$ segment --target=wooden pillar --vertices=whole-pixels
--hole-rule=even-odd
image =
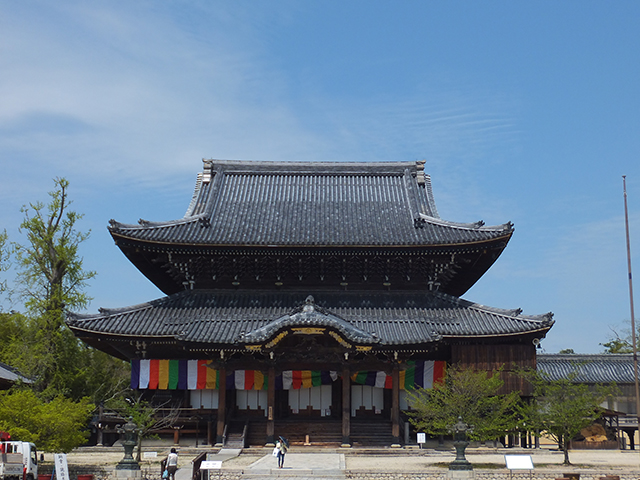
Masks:
[[[174,445],[179,445],[180,437],[180,428],[178,427],[173,427],[174,432],[173,433],[173,441]]]
[[[267,403],[267,415],[266,438],[266,446],[275,446],[275,368],[271,366],[268,371],[268,380]]]
[[[213,420],[208,420],[207,423],[207,445],[213,445],[215,444],[214,439],[214,426],[213,428],[214,423]],[[198,435],[199,431],[195,434]],[[196,442],[196,447],[197,445],[197,440]]]
[[[399,367],[397,364],[393,366],[392,375],[392,402],[391,411],[392,433],[392,447],[397,448],[401,447],[400,442],[400,428],[399,424],[400,416],[399,393]]]
[[[216,446],[223,446],[223,437],[226,420],[225,416],[226,408],[226,368],[220,368],[218,372],[220,376],[218,395],[218,408],[217,423],[216,442]]]
[[[342,372],[342,443],[341,447],[351,447],[350,436],[350,426],[351,404],[351,390],[350,371],[348,366],[344,366]]]

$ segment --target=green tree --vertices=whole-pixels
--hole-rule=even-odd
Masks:
[[[85,366],[79,371],[78,380],[77,391],[89,397],[91,401],[95,404],[106,402],[113,398],[121,397],[129,388],[131,371],[129,362],[118,359],[96,349],[83,345],[80,351],[79,360]]]
[[[68,452],[86,442],[89,432],[85,429],[94,407],[86,398],[76,402],[60,396],[49,402],[45,402],[38,398],[35,393],[29,390],[16,390],[0,392],[0,429],[9,432],[14,438],[35,443],[40,450],[51,452]]]
[[[573,349],[569,348],[565,349],[563,349],[559,350],[558,354],[575,354],[575,351]]]
[[[28,241],[25,245],[13,243],[18,269],[18,281],[21,296],[26,300],[25,304],[31,311],[44,317],[49,324],[49,329],[54,330],[63,323],[62,313],[65,308],[71,310],[86,307],[91,298],[83,291],[89,280],[95,276],[96,272],[83,270],[83,261],[78,252],[80,244],[88,239],[90,232],[81,232],[76,229],[77,222],[82,219],[83,215],[69,209],[71,202],[68,197],[69,182],[63,178],[54,179],[55,189],[49,193],[50,201],[47,205],[40,202],[31,203],[20,210],[26,215],[20,226],[20,232],[26,235]]]
[[[449,427],[457,422],[458,417],[462,417],[464,422],[475,427],[470,437],[473,440],[494,440],[514,430],[517,424],[515,413],[520,397],[518,391],[507,394],[498,394],[504,382],[500,379],[500,371],[489,372],[479,371],[454,366],[447,369],[443,383],[434,385],[433,390],[419,389],[407,392],[407,401],[411,408],[407,413],[412,424],[418,429],[432,435],[447,434]]]
[[[14,292],[24,300],[27,311],[27,315],[11,317],[12,330],[4,342],[0,341],[0,358],[19,369],[24,375],[34,380],[32,387],[44,399],[52,399],[61,394],[77,400],[87,395],[97,403],[123,391],[128,377],[129,368],[127,364],[85,345],[77,339],[64,323],[64,312],[86,307],[90,299],[85,290],[88,281],[95,276],[95,272],[84,270],[79,248],[89,237],[89,232],[78,231],[77,224],[84,216],[70,209],[71,203],[68,196],[69,182],[56,177],[54,190],[49,193],[50,200],[47,204],[36,202],[22,208],[24,217],[19,230],[26,238],[24,244],[12,242],[17,274]]]
[[[575,382],[575,374],[556,380],[550,379],[546,374],[536,371],[528,371],[523,374],[533,386],[532,402],[521,404],[520,413],[527,429],[538,435],[548,435],[561,446],[564,452],[564,464],[570,465],[569,452],[570,441],[579,434],[582,429],[591,425],[601,416],[603,409],[600,405],[604,402],[607,397],[613,395],[617,388],[613,385],[608,386],[596,385],[591,388],[587,384]]]
[[[617,330],[612,329],[612,336],[610,336],[609,341],[601,344],[605,349],[605,353],[618,354],[624,354],[633,353],[633,340],[630,327],[624,330],[621,335]],[[640,329],[639,327],[636,337],[636,345],[640,348]]]
[[[14,355],[19,346],[24,345],[31,334],[27,327],[28,323],[28,319],[22,314],[18,312],[13,311],[9,312],[0,312],[0,322],[2,326],[2,333],[0,336],[0,362],[17,367]]]

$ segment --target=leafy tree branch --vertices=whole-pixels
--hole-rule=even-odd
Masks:
[[[600,405],[604,402],[607,397],[616,394],[616,385],[596,385],[592,387],[586,384],[577,382],[575,373],[566,378],[554,380],[542,372],[531,370],[520,373],[533,385],[533,393],[531,401],[521,405],[520,412],[524,426],[538,436],[545,435],[550,437],[561,446],[564,452],[564,464],[570,465],[569,453],[570,441],[579,434],[582,429],[590,426],[601,417],[603,409]]]

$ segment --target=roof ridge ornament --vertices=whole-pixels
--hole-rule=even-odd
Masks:
[[[424,187],[425,187],[426,181],[424,167],[425,169],[426,160],[418,160],[420,161],[416,161],[416,180],[419,186]]]
[[[208,183],[211,181],[213,168],[213,160],[209,160],[202,158],[203,164],[203,171],[201,175],[201,179],[202,183]]]
[[[315,305],[314,298],[311,294],[305,299],[305,303],[302,310],[304,312],[311,312],[315,311]]]

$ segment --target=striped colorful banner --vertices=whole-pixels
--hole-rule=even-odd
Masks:
[[[209,366],[210,360],[177,360],[133,359],[131,363],[131,389],[182,390],[219,389],[221,384],[220,372]],[[337,372],[331,371],[285,371],[276,376],[275,388],[282,390],[297,389],[330,384],[338,378]],[[268,390],[268,377],[264,372],[256,370],[236,370],[228,374],[222,383],[226,389],[247,390]]]
[[[419,387],[426,389],[434,388],[432,385],[443,382],[446,366],[446,362],[442,361],[411,361],[407,369],[399,372],[399,385],[401,390],[413,389]],[[382,371],[361,371],[351,375],[351,380],[357,384],[373,386],[379,388],[392,389],[392,376]]]
[[[183,390],[219,389],[221,382],[219,370],[209,367],[209,360],[185,360],[135,359],[131,362],[131,389]],[[434,384],[443,381],[446,365],[445,361],[418,361],[409,363],[409,367],[399,372],[400,389],[404,390],[419,387],[427,389],[432,388]],[[298,389],[331,384],[338,379],[338,373],[334,371],[313,371],[309,370],[295,371],[290,370],[276,376],[275,389],[280,390]],[[247,390],[266,390],[268,386],[268,377],[264,372],[257,370],[238,370],[228,374],[223,383],[226,389]],[[388,389],[392,388],[392,377],[381,371],[361,371],[352,375],[351,379],[354,383]]]
[[[307,370],[303,371],[283,371],[281,375],[276,375],[276,390],[287,390],[305,388],[309,388],[322,385],[329,385],[338,379],[338,375],[336,371],[312,371]]]

